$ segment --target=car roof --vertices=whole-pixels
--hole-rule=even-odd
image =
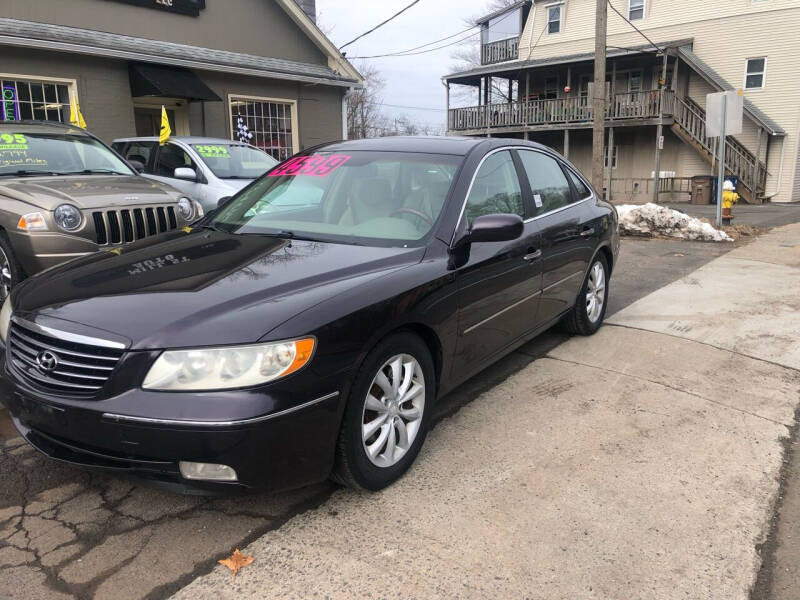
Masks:
[[[219,138],[196,136],[171,136],[168,140],[182,142],[188,144],[233,144],[250,145],[243,142],[223,138]],[[116,142],[149,141],[147,142],[159,141],[159,137],[155,136],[135,136],[131,137],[117,138],[112,141]]]
[[[80,128],[71,125],[58,122],[26,120],[18,121],[6,121],[0,122],[0,130],[12,130],[16,133],[57,133],[91,137],[88,132]]]
[[[480,145],[487,151],[495,147],[510,146],[522,146],[548,150],[545,146],[537,143],[517,139],[474,137],[442,136],[393,136],[388,137],[335,142],[318,147],[327,151],[375,151],[441,154],[465,156]]]

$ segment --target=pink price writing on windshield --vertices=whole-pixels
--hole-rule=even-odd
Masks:
[[[336,154],[330,155],[319,155],[301,156],[293,158],[271,171],[268,175],[270,177],[293,176],[307,176],[326,177],[347,162],[351,157],[350,155]]]

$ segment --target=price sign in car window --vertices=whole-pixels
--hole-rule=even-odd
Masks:
[[[268,174],[269,177],[292,176],[309,176],[326,177],[351,159],[351,155],[337,154],[321,155],[301,156],[293,158],[279,166]]]
[[[0,150],[28,150],[28,145],[26,136],[19,134],[0,134]]]
[[[203,158],[230,158],[229,148],[227,146],[213,145],[198,145],[194,147]]]

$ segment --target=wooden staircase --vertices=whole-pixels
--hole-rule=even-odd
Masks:
[[[737,176],[739,180],[737,191],[744,200],[751,204],[763,203],[767,174],[766,164],[758,160],[756,156],[736,139],[728,136],[725,153],[725,174]],[[710,138],[706,136],[705,115],[704,109],[691,99],[676,97],[674,107],[674,123],[672,127],[673,132],[686,143],[696,149],[708,162],[713,164],[718,148],[718,138]]]

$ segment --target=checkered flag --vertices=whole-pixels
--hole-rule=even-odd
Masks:
[[[248,143],[253,137],[253,133],[249,131],[249,129],[242,116],[238,114],[237,127],[237,133],[239,142]]]

